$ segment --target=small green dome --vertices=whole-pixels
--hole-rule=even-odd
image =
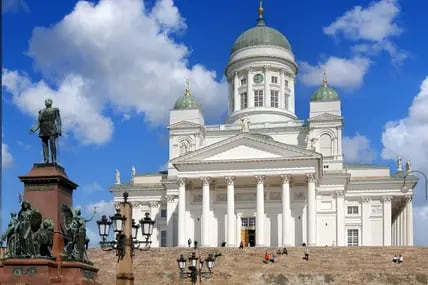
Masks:
[[[325,79],[324,78],[322,86],[317,89],[313,94],[311,97],[310,101],[314,102],[317,101],[338,101],[341,99],[340,98],[336,91],[332,88],[327,86],[327,80]]]
[[[254,46],[263,45],[267,45],[281,47],[287,49],[291,51],[291,47],[286,37],[281,33],[275,29],[270,27],[266,26],[263,18],[259,17],[257,20],[257,25],[254,27],[247,30],[240,35],[236,40],[233,45],[231,50],[231,54],[241,49]]]
[[[174,106],[174,110],[197,109],[201,109],[201,107],[199,103],[196,100],[190,93],[190,91],[189,84],[186,89],[186,93],[180,98],[177,100]]]

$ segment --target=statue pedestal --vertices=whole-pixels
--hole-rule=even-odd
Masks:
[[[90,265],[78,262],[65,262],[46,259],[31,259],[11,258],[3,261],[0,265],[0,284],[5,285],[49,285],[53,284],[70,285],[99,285],[101,284],[95,281],[98,269]]]
[[[52,252],[52,255],[57,257],[63,254],[64,242],[61,233],[61,227],[64,223],[64,219],[61,208],[62,204],[65,204],[71,207],[72,205],[72,194],[78,185],[69,179],[66,174],[64,168],[57,164],[47,163],[36,163],[30,171],[30,172],[23,176],[18,177],[24,184],[24,199],[30,202],[33,209],[37,208],[44,219],[51,219],[54,223],[54,240]]]
[[[64,251],[64,241],[61,232],[61,226],[64,226],[64,218],[62,212],[62,203],[72,207],[72,193],[77,188],[77,184],[70,180],[65,173],[64,168],[56,164],[44,163],[34,164],[30,172],[18,178],[24,183],[24,199],[30,202],[33,209],[37,208],[44,219],[51,219],[54,223],[54,233],[52,255],[55,257],[51,259],[37,258],[8,258],[0,261],[0,285],[48,285],[52,284],[73,285],[102,285],[95,281],[97,275],[98,269],[93,266],[80,262],[63,261]]]

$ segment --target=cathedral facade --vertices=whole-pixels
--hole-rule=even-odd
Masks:
[[[309,117],[305,120],[298,119],[295,113],[295,81],[298,69],[290,44],[285,36],[275,29],[267,26],[260,6],[256,26],[242,33],[233,44],[225,72],[229,88],[228,115],[223,125],[205,125],[200,106],[191,93],[189,85],[170,113],[169,132],[169,162],[167,171],[151,174],[136,174],[133,167],[130,181],[121,183],[119,178],[111,188],[117,202],[121,201],[123,192],[127,191],[133,206],[133,217],[140,220],[147,211],[156,220],[152,246],[187,246],[188,240],[197,241],[199,245],[210,247],[225,246],[238,247],[242,240],[244,246],[297,246],[304,243],[310,246],[372,246],[413,245],[412,197],[417,178],[408,174],[410,164],[403,170],[400,159],[396,171],[391,175],[389,167],[363,164],[345,164],[342,150],[343,121],[340,97],[325,79],[311,97]]]

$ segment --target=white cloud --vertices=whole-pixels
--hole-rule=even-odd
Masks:
[[[376,157],[376,152],[371,148],[369,139],[366,137],[358,133],[353,137],[347,137],[345,135],[342,139],[342,145],[344,156],[344,160],[349,163],[353,162],[360,163],[370,163],[374,161]]]
[[[320,63],[316,66],[312,66],[305,62],[300,63],[301,73],[300,79],[307,85],[312,86],[317,86],[321,85],[322,79],[321,77],[324,71],[327,73],[328,81],[331,86],[349,89],[357,88],[361,85],[370,65],[370,61],[368,58],[360,57],[349,59],[334,57],[329,57],[326,62]]]
[[[13,101],[19,108],[23,112],[33,116],[36,121],[38,111],[44,107],[44,100],[47,98],[52,98],[54,103],[54,107],[59,107],[62,121],[63,133],[72,132],[75,137],[83,144],[102,144],[111,139],[113,128],[113,124],[110,118],[103,116],[101,107],[94,99],[89,96],[88,87],[88,83],[79,76],[69,76],[62,81],[57,89],[50,88],[43,80],[38,82],[32,83],[29,77],[14,71],[3,69],[3,79],[2,84],[13,96]]]
[[[26,12],[28,13],[30,10],[27,3],[23,0],[2,0],[2,13],[13,12],[17,12],[21,11]]]
[[[359,40],[366,40],[375,42],[379,42],[389,37],[399,35],[403,30],[394,22],[400,11],[398,4],[396,0],[382,0],[377,2],[372,2],[367,8],[363,8],[360,6],[356,6],[351,10],[347,12],[342,16],[336,19],[336,21],[324,28],[324,33],[331,36],[335,36],[342,33],[345,38],[358,41]]]
[[[3,143],[2,144],[2,168],[8,168],[13,166],[13,162],[14,162],[12,154],[9,152],[8,145]]]
[[[151,11],[146,11],[142,0],[101,0],[97,5],[87,2],[81,1],[76,4],[74,11],[53,27],[35,29],[30,41],[29,54],[34,58],[36,66],[46,76],[60,78],[70,74],[80,75],[88,85],[87,95],[102,106],[108,104],[116,111],[126,113],[133,111],[145,115],[145,119],[154,124],[166,123],[169,109],[173,107],[175,101],[184,94],[186,78],[190,80],[192,87],[192,95],[196,97],[202,105],[208,119],[217,118],[225,108],[227,93],[226,84],[216,82],[216,72],[208,70],[202,65],[188,66],[189,49],[184,45],[176,42],[170,33],[185,28],[184,20],[177,9],[170,0],[158,0]]]
[[[351,50],[359,56],[372,56],[376,55],[382,51],[386,51],[390,56],[393,64],[398,65],[404,61],[408,56],[407,52],[400,49],[389,39],[400,34],[404,30],[395,22],[400,12],[400,8],[396,0],[382,0],[377,2],[372,2],[366,9],[360,6],[356,6],[351,10],[347,12],[342,16],[337,18],[335,22],[324,28],[324,33],[330,36],[335,36],[342,35],[346,39],[353,41],[357,43]]]
[[[177,8],[174,4],[172,0],[159,0],[155,5],[151,12],[152,17],[157,21],[161,27],[167,31],[179,31],[186,28],[186,25],[184,20],[181,16]]]
[[[426,172],[428,171],[428,114],[428,75],[421,85],[419,93],[414,99],[412,104],[409,109],[407,117],[401,119],[396,121],[387,122],[382,136],[382,141],[383,145],[382,156],[385,159],[396,159],[397,156],[401,156],[412,161],[413,168],[422,170]]]

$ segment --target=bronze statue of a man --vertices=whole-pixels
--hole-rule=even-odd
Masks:
[[[30,129],[30,134],[32,134],[38,130],[39,130],[39,136],[42,141],[44,162],[49,164],[49,150],[50,148],[51,160],[52,163],[56,164],[56,141],[57,137],[62,135],[61,126],[61,122],[60,113],[58,108],[53,108],[52,105],[53,102],[52,99],[46,99],[45,102],[46,108],[39,111],[38,119],[36,125]]]

